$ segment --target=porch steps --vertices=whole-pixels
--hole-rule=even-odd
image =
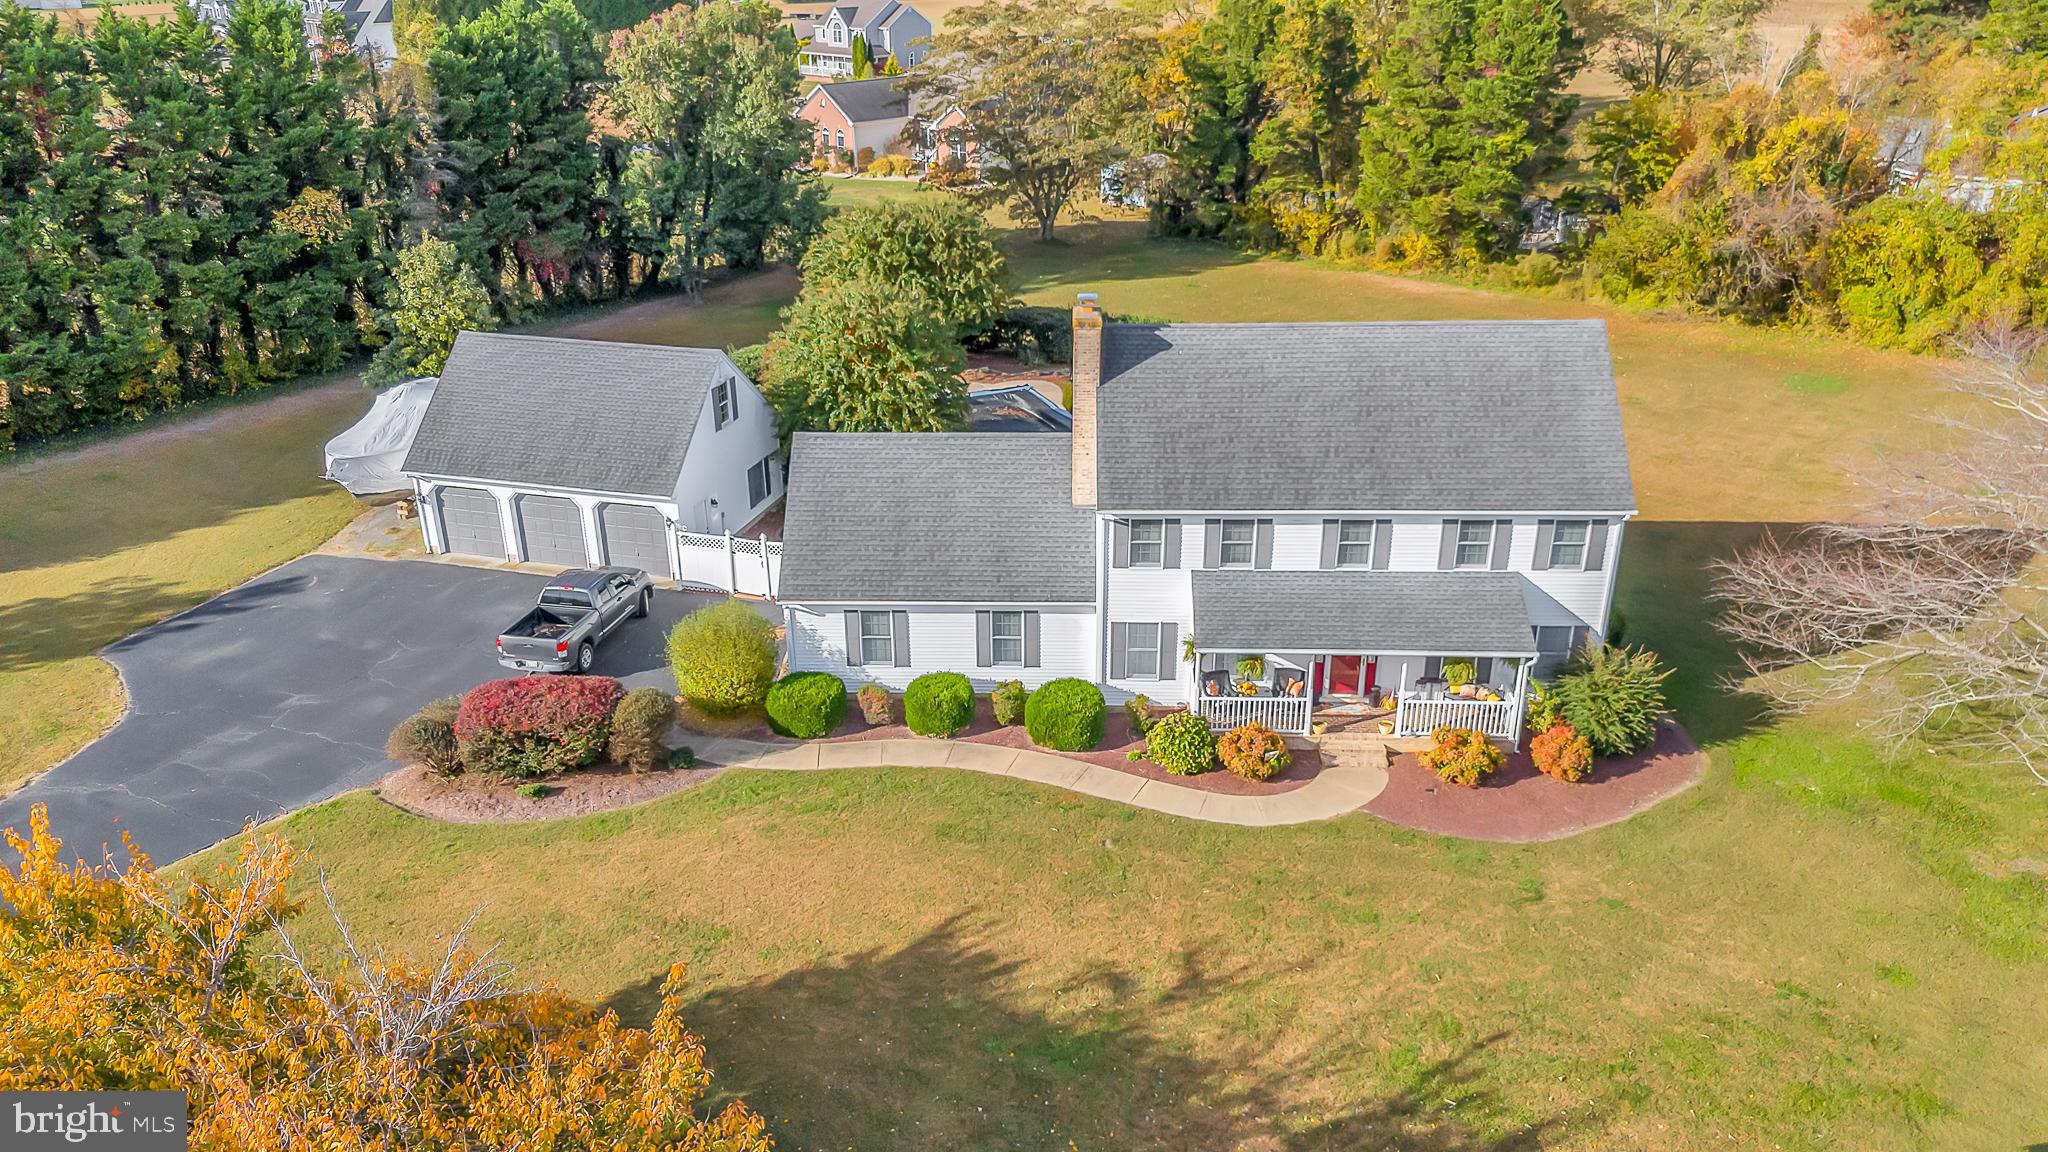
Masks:
[[[1388,746],[1389,738],[1380,734],[1375,726],[1363,725],[1329,731],[1322,735],[1308,737],[1326,764],[1369,767],[1383,771],[1391,762],[1393,754]]]

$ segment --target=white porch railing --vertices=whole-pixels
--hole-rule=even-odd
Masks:
[[[714,535],[677,531],[680,564],[679,583],[708,587],[721,591],[775,598],[779,585],[782,544],[765,538],[752,539],[726,534]]]
[[[1514,740],[1518,736],[1520,720],[1514,700],[1488,701],[1454,696],[1426,699],[1403,694],[1398,700],[1395,718],[1395,734],[1399,736],[1428,736],[1440,727],[1475,729],[1495,739]]]
[[[1201,696],[1196,698],[1196,713],[1206,719],[1212,731],[1227,731],[1248,723],[1259,723],[1276,732],[1306,735],[1309,725],[1310,701],[1307,697],[1267,696]]]

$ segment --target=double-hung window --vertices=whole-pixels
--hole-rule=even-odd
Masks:
[[[1548,564],[1549,568],[1573,570],[1585,568],[1590,522],[1584,520],[1560,521],[1554,523],[1552,540]]]
[[[1455,568],[1486,568],[1490,567],[1494,526],[1494,522],[1490,520],[1469,520],[1459,522],[1455,556]]]
[[[1369,520],[1348,520],[1340,522],[1335,561],[1338,568],[1371,568],[1372,559],[1374,523]]]
[[[886,611],[861,611],[859,615],[859,639],[861,650],[861,663],[868,665],[889,665],[894,663],[894,644],[891,612]]]
[[[775,457],[771,454],[748,469],[748,482],[750,501],[750,507],[758,506],[772,494],[772,480]]]
[[[1225,568],[1253,568],[1256,561],[1256,520],[1245,519],[1241,520],[1224,520],[1220,522],[1220,542],[1217,553],[1219,566]]]
[[[1025,658],[1024,643],[1024,613],[1020,611],[992,611],[989,616],[990,632],[990,652],[992,664],[996,666],[1023,666]]]
[[[1165,521],[1158,519],[1131,520],[1130,527],[1129,565],[1133,567],[1163,567],[1165,531]]]
[[[713,387],[712,400],[714,412],[714,429],[721,429],[735,418],[736,414],[732,389],[729,382],[723,382]]]
[[[1159,673],[1160,623],[1133,623],[1125,625],[1126,640],[1125,667],[1127,678],[1137,680],[1158,679]]]

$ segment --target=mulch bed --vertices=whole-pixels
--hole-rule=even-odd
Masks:
[[[1564,783],[1537,772],[1525,751],[1511,754],[1505,766],[1476,788],[1442,782],[1411,753],[1397,755],[1389,769],[1389,785],[1363,810],[1403,826],[1448,836],[1512,843],[1552,840],[1621,821],[1691,786],[1703,776],[1707,760],[1677,724],[1664,724],[1651,748],[1631,756],[1596,762],[1593,772],[1582,783]]]
[[[1268,782],[1248,781],[1220,768],[1195,777],[1175,776],[1147,760],[1129,760],[1129,751],[1144,749],[1144,740],[1133,735],[1121,708],[1112,707],[1106,719],[1105,746],[1088,753],[1055,752],[1034,746],[1022,726],[997,726],[989,701],[984,694],[977,698],[975,720],[956,740],[1047,752],[1147,779],[1158,780],[1193,789],[1231,795],[1271,795],[1303,786],[1320,771],[1321,761],[1316,750],[1293,748],[1293,759],[1288,769]],[[728,719],[697,716],[685,705],[682,726],[690,732],[787,744],[797,743],[772,734],[759,712]],[[921,739],[902,722],[870,728],[855,702],[849,701],[847,716],[838,729],[818,742],[845,742],[881,739]],[[897,714],[901,713],[901,697],[892,700]]]
[[[516,784],[470,775],[443,777],[418,766],[401,767],[380,779],[373,789],[380,798],[410,813],[456,823],[510,823],[589,814],[635,805],[703,783],[720,773],[721,768],[672,769],[636,774],[615,766],[608,766],[568,773],[544,782],[550,791],[544,796],[532,799],[518,794]]]

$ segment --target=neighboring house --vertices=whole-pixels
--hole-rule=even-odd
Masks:
[[[1929,165],[1929,153],[1947,147],[1954,136],[1949,128],[1927,118],[1899,118],[1886,123],[1880,137],[1879,158],[1887,170],[1889,185],[1895,192],[1916,188],[1927,188],[1951,203],[1977,214],[1994,210],[2002,198],[2024,191],[2028,182],[2015,177],[1995,178],[1979,175],[1958,175]],[[2008,136],[2029,122],[2048,113],[2048,105],[2016,116],[2007,125]]]
[[[457,339],[403,465],[416,493],[426,550],[561,566],[628,565],[668,580],[678,573],[676,529],[714,533],[740,530],[766,511],[781,493],[775,416],[750,379],[718,350],[464,332]]]
[[[938,116],[921,122],[911,130],[914,142],[911,152],[912,159],[923,165],[966,169],[979,167],[979,152],[964,111],[956,107],[947,110]]]
[[[1454,723],[1517,739],[1530,676],[1547,674],[1585,637],[1606,635],[1624,524],[1636,511],[1603,323],[1595,321],[1302,324],[1106,324],[1091,293],[1074,310],[1072,434],[797,434],[785,510],[782,585],[792,670],[822,670],[899,689],[927,671],[962,671],[983,688],[1012,677],[1033,686],[1062,675],[1094,680],[1109,696],[1190,705],[1220,729],[1257,719],[1280,731],[1306,732],[1315,712],[1398,695],[1401,735]],[[1445,660],[1470,658],[1499,703],[1444,697],[1440,678]],[[1244,655],[1264,660],[1256,695],[1239,695],[1234,671]]]
[[[815,152],[826,154],[845,152],[857,158],[864,149],[871,149],[876,156],[909,151],[901,136],[910,120],[909,98],[900,86],[898,76],[815,86],[799,108],[799,116],[813,127]]]
[[[922,62],[933,29],[931,23],[914,8],[897,0],[863,0],[859,3],[834,5],[821,16],[796,14],[790,21],[800,42],[798,68],[801,75],[824,78],[851,78],[854,74],[852,41],[857,38],[864,40],[878,73],[887,57],[894,56],[900,68],[907,70]]]
[[[393,30],[394,0],[309,0],[305,3],[307,32],[309,39],[319,34],[322,15],[327,12],[340,13],[353,50],[378,67],[387,69],[395,58],[395,42]],[[224,32],[233,0],[190,0],[197,15],[216,29]]]

